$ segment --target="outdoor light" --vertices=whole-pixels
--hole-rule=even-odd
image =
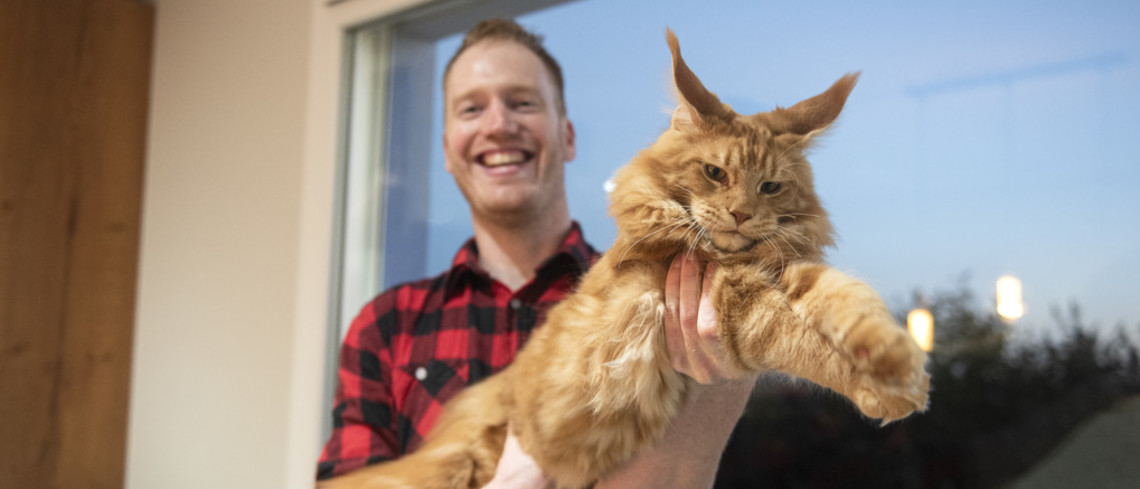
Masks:
[[[1023,316],[1025,311],[1024,305],[1022,302],[1022,285],[1019,279],[1012,276],[1006,275],[998,279],[996,285],[997,311],[1000,316],[1008,321],[1013,321]]]
[[[934,324],[933,315],[926,309],[920,307],[909,312],[907,316],[907,327],[908,331],[914,340],[924,352],[931,352],[933,348]]]

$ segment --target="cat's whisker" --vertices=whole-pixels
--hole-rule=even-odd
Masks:
[[[685,235],[691,233],[693,225],[697,225],[697,221],[688,215],[683,219],[679,220],[670,225],[659,228],[629,244],[624,252],[621,253],[621,257],[618,261],[618,267],[624,262],[626,257],[637,245],[654,236],[663,233],[667,235],[680,228],[684,228],[684,233],[681,237],[683,240]]]
[[[673,186],[684,191],[685,192],[691,195],[693,195],[693,191],[690,189],[679,184],[674,183]]]
[[[691,256],[705,235],[706,231],[704,227],[698,225],[697,230],[696,228],[697,233],[695,237],[691,240],[685,256]]]
[[[694,251],[695,245],[700,238],[701,234],[701,230],[698,229],[695,238],[688,238],[688,235],[685,236],[689,243],[685,251],[685,257],[691,257]]]
[[[635,246],[658,233],[672,231],[679,227],[687,225],[693,219],[690,217],[675,223],[662,227],[640,238],[626,247],[618,261],[618,266],[619,268],[628,254]]]
[[[798,251],[796,246],[788,241],[786,233],[781,232],[777,232],[775,236],[784,242],[788,250],[795,254],[796,258],[799,258],[801,255]],[[786,260],[786,253],[781,253],[782,262]]]
[[[777,156],[776,159],[781,160],[787,155],[792,152],[802,152],[805,148],[805,146],[801,144],[790,144],[783,148]],[[795,166],[804,165],[805,163],[797,161],[792,161],[794,162],[786,163],[787,166]]]
[[[817,247],[818,243],[812,239],[802,232],[789,230],[792,236],[798,237],[802,243],[810,247]]]
[[[798,242],[800,244],[806,245],[810,244],[810,240],[803,234],[797,231],[787,228],[780,227],[782,228],[777,228],[777,233],[781,235],[782,237],[791,238]]]
[[[684,225],[683,229],[681,233],[677,238],[677,240],[683,243],[689,240],[690,233],[698,232],[697,228],[701,226],[692,218],[687,218],[682,224]]]
[[[805,163],[795,161],[787,165],[788,172],[792,175],[797,184],[803,183],[800,180],[800,172],[795,170],[796,167],[805,167],[809,166]]]
[[[626,247],[618,261],[618,266],[619,268],[628,254],[636,245],[649,238],[669,228],[664,227],[657,230],[647,234],[643,236]]]
[[[803,257],[802,249],[812,246],[805,237],[794,235],[796,234],[781,233],[780,237],[787,247],[788,250],[792,256],[788,256],[788,253],[783,253],[781,257],[784,262],[797,260]],[[798,242],[798,246],[788,241],[788,237]]]
[[[773,250],[772,255],[778,261],[780,270],[780,276],[782,276],[785,270],[786,262],[784,258],[784,254],[780,251],[779,247],[775,244],[774,240],[768,239],[765,241],[768,247],[769,247]]]
[[[679,241],[685,242],[689,241],[689,233],[699,233],[702,227],[695,217],[692,216],[692,211],[690,206],[682,206],[686,211],[687,215],[679,224],[684,225],[685,226],[682,234],[678,238]]]
[[[790,164],[782,168],[781,168],[777,175],[777,180],[791,180],[798,186],[802,186],[803,182],[801,181],[799,172],[792,170],[793,166],[799,166],[799,164]]]

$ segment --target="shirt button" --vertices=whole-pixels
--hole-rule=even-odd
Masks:
[[[421,366],[417,368],[414,372],[414,376],[418,381],[422,381],[426,379],[428,373],[426,368]]]
[[[516,310],[520,309],[520,308],[522,304],[520,300],[516,298],[510,300],[509,304],[510,308]]]

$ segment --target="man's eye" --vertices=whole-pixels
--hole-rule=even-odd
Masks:
[[[716,166],[707,163],[704,167],[705,174],[711,179],[718,182],[723,182],[727,176],[726,172],[722,169]]]

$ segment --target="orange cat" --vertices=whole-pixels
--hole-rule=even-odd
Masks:
[[[813,139],[837,118],[858,76],[846,75],[825,92],[788,108],[747,116],[739,115],[708,91],[684,63],[675,35],[667,31],[675,83],[681,99],[669,129],[618,173],[610,207],[620,232],[614,245],[584,277],[577,291],[553,309],[511,366],[459,395],[446,405],[446,411],[422,448],[400,459],[367,467],[321,484],[321,488],[392,488],[442,489],[483,487],[493,476],[510,422],[522,447],[560,488],[584,488],[659,440],[679,410],[691,381],[671,368],[663,331],[665,275],[674,255],[693,252],[718,265],[711,290],[720,322],[719,338],[737,367],[749,371],[777,370],[815,382],[848,397],[867,416],[889,422],[926,408],[929,377],[924,371],[925,355],[896,323],[873,289],[822,264],[822,247],[832,244],[832,227],[814,191],[811,169],[803,154]]]

